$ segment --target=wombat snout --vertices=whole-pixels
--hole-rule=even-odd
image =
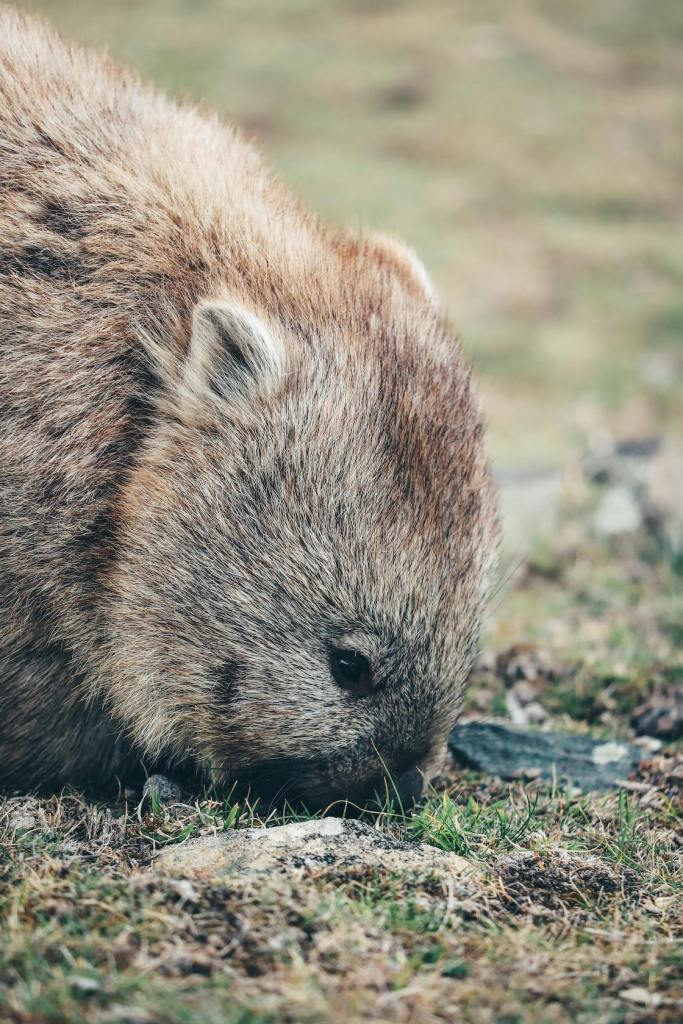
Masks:
[[[400,775],[394,782],[395,789],[397,797],[404,809],[409,809],[413,803],[417,802],[422,795],[424,784],[424,776],[416,766]]]
[[[329,761],[314,762],[297,759],[279,759],[259,766],[250,772],[248,779],[243,778],[241,789],[251,798],[264,798],[274,806],[280,803],[303,804],[309,809],[331,809],[334,814],[343,803],[348,813],[378,806],[387,801],[397,804],[407,811],[421,798],[424,786],[424,775],[415,764],[406,770],[391,771],[386,766],[362,777],[335,768],[334,763]]]

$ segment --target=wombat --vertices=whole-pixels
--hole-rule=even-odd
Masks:
[[[339,799],[362,801],[391,777],[399,795],[413,793],[418,771],[427,776],[456,717],[475,646],[496,544],[494,497],[484,453],[482,420],[466,364],[418,258],[397,240],[324,227],[273,178],[252,146],[210,114],[167,101],[107,58],[66,45],[41,23],[2,7],[0,24],[0,784],[5,788],[100,787],[144,769],[190,765],[219,787],[239,783],[318,806]]]

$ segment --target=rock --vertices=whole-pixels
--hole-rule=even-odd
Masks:
[[[505,701],[505,706],[509,717],[512,723],[517,726],[524,726],[528,724],[523,704],[518,699],[513,689],[506,694]]]
[[[524,726],[531,724],[535,724],[539,725],[546,721],[547,717],[547,713],[540,702],[536,700],[527,701],[518,699],[517,688],[513,687],[506,695],[506,708],[513,725]]]
[[[662,748],[663,744],[662,740],[648,735],[640,735],[633,741],[634,745],[644,753],[644,755],[649,756],[658,753]]]
[[[548,714],[546,710],[539,701],[532,701],[524,706],[523,710],[528,724],[535,725],[542,725],[548,718]]]
[[[162,775],[157,774],[148,777],[144,785],[140,807],[152,809],[168,804],[182,802],[182,790],[174,781]]]
[[[608,489],[603,495],[594,514],[593,523],[594,532],[599,538],[610,538],[637,532],[643,523],[643,515],[636,499],[630,489],[624,485],[617,485]]]
[[[72,975],[67,978],[69,984],[80,992],[86,995],[91,995],[102,990],[102,984],[97,980],[91,977],[76,975]]]
[[[161,851],[155,861],[155,868],[165,873],[187,875],[236,875],[255,878],[281,873],[337,879],[376,872],[427,876],[442,879],[463,879],[476,873],[474,867],[462,857],[420,844],[403,842],[386,835],[362,822],[338,818],[326,817],[276,827],[241,829],[190,840],[180,845],[168,847]]]
[[[33,797],[16,797],[6,801],[4,807],[5,815],[4,820],[0,819],[0,829],[13,833],[19,831],[32,831],[40,827],[38,816],[40,806],[38,801]]]
[[[505,700],[507,712],[513,725],[522,726],[533,724],[539,725],[544,723],[548,716],[546,710],[538,699],[538,686],[525,679],[520,679],[507,691]]]
[[[660,543],[675,553],[683,551],[683,449],[670,442],[657,438],[635,439],[619,442],[589,453],[584,460],[584,471],[588,480],[606,487],[594,517],[594,529],[597,535],[607,538],[635,532],[642,527]]]
[[[469,723],[455,727],[449,738],[449,748],[456,764],[491,774],[507,780],[527,776],[566,781],[584,791],[601,790],[617,787],[636,769],[643,757],[643,752],[628,744],[595,740],[587,736],[546,732],[527,731],[492,723]]]
[[[639,986],[626,987],[619,992],[619,998],[623,1000],[638,1006],[656,1008],[662,1004],[662,997],[659,993],[651,992],[643,987]]]

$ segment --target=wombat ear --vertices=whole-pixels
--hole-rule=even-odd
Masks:
[[[382,233],[374,233],[370,239],[373,253],[380,262],[387,263],[391,266],[393,270],[407,280],[427,298],[434,301],[437,297],[435,289],[425,266],[413,249],[394,236]]]
[[[242,397],[273,386],[280,377],[283,361],[283,350],[280,342],[261,319],[240,305],[224,301],[206,301],[198,304],[194,311],[191,342],[186,367],[185,382],[196,395],[208,390],[220,398],[230,399]]]

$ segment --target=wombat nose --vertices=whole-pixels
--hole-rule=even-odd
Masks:
[[[404,809],[410,808],[422,795],[424,780],[422,773],[415,767],[399,775],[394,782],[397,797]]]

